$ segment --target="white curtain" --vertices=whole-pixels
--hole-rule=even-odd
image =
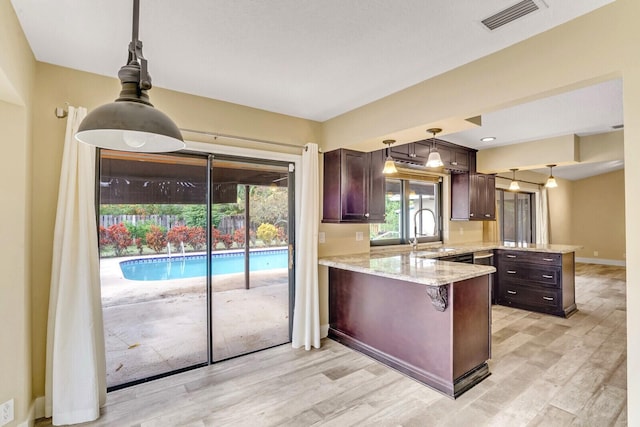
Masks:
[[[538,192],[540,200],[536,207],[537,208],[536,217],[537,221],[536,228],[536,243],[541,244],[549,244],[548,231],[548,220],[549,216],[548,203],[548,191],[543,185]]]
[[[53,418],[53,425],[80,423],[97,419],[106,397],[106,378],[104,338],[100,290],[99,263],[95,206],[95,148],[76,141],[74,136],[80,123],[87,113],[86,109],[69,107],[60,180],[54,238],[48,320],[45,404],[45,415]]]
[[[319,294],[318,287],[318,255],[317,251],[318,243],[319,213],[319,157],[317,144],[310,143],[305,146],[302,157],[302,164],[300,216],[297,235],[295,288],[295,299],[292,338],[292,347],[297,348],[304,346],[307,351],[312,347],[319,348],[320,344]]]

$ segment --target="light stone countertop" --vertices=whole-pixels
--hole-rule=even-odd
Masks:
[[[524,244],[519,245],[499,242],[478,242],[448,245],[419,245],[415,251],[408,246],[389,248],[372,248],[370,253],[354,254],[331,257],[324,257],[319,259],[320,265],[380,276],[432,286],[440,286],[492,273],[497,270],[491,266],[443,261],[438,261],[437,258],[454,255],[497,249],[559,253],[569,253],[581,248],[582,246],[549,244],[548,245]]]
[[[334,267],[352,271],[422,284],[430,286],[440,286],[455,282],[489,274],[496,271],[494,267],[490,266],[441,261],[420,256],[420,252],[412,253],[405,253],[385,254],[381,253],[375,254],[366,253],[332,257],[321,258],[318,263],[329,267]]]

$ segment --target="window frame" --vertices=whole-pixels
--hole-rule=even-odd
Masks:
[[[532,191],[513,191],[501,188],[496,188],[496,199],[498,214],[498,234],[499,240],[503,242],[524,243],[535,243],[536,241],[537,212],[538,194]],[[529,219],[530,225],[530,241],[525,242],[522,238],[522,236],[518,236],[518,231],[521,227],[518,227],[518,207],[522,202],[518,196],[523,194],[528,196],[529,200],[529,207],[530,215]],[[515,240],[506,240],[504,231],[505,223],[504,194],[514,194],[514,226],[516,234]]]
[[[388,181],[399,181],[401,199],[400,207],[401,211],[400,220],[400,234],[399,238],[374,240],[370,238],[370,246],[387,246],[407,244],[413,243],[411,224],[410,211],[411,183],[424,184],[433,184],[435,189],[436,219],[435,217],[438,233],[433,236],[426,236],[418,237],[417,242],[422,243],[441,242],[443,234],[443,183],[441,178],[438,182],[416,179],[392,178],[385,178],[385,192]],[[422,199],[418,199],[422,204]]]

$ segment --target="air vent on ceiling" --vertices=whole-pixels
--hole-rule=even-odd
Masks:
[[[532,0],[524,0],[499,12],[481,21],[489,30],[494,30],[513,21],[538,10],[539,6]]]
[[[612,129],[619,130],[617,129],[622,129],[624,128],[624,124],[617,124],[619,125],[614,125],[613,124]]]

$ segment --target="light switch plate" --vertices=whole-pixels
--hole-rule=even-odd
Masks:
[[[356,232],[356,241],[362,241],[363,239],[363,232]]]
[[[319,232],[318,235],[318,242],[321,243],[325,243],[325,232]]]

